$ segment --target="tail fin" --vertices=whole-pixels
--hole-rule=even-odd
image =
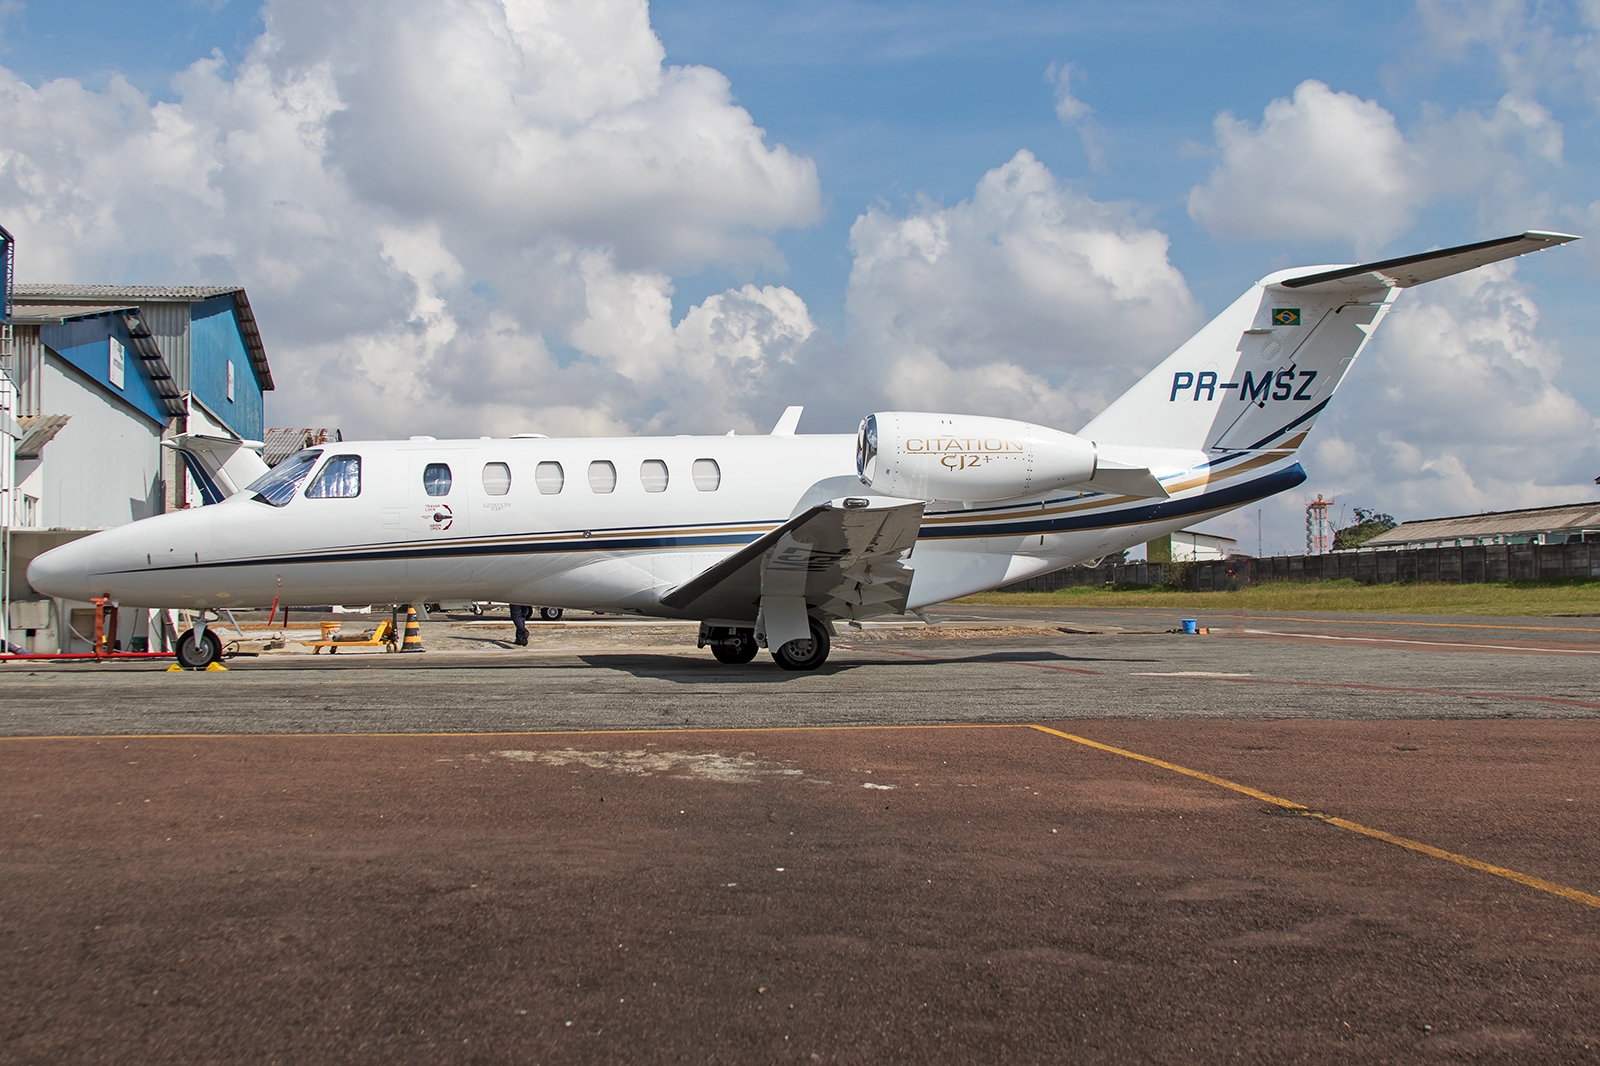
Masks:
[[[1577,239],[1569,234],[1531,233],[1369,264],[1340,267],[1300,268],[1277,272],[1261,280],[1077,434],[1100,443],[1227,451],[1297,448],[1394,301],[1400,289]]]

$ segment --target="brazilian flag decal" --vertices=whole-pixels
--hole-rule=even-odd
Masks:
[[[1297,308],[1274,308],[1271,317],[1275,325],[1282,326],[1297,326],[1301,324],[1301,311]]]

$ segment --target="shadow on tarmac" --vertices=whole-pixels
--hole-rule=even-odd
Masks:
[[[636,677],[660,679],[683,684],[769,684],[794,682],[810,677],[839,675],[862,667],[982,663],[1153,663],[1155,659],[1116,657],[1069,656],[1046,650],[1007,650],[960,656],[905,655],[891,654],[873,656],[869,651],[862,657],[842,661],[834,659],[815,671],[785,671],[764,655],[747,664],[733,665],[719,663],[710,658],[700,661],[683,656],[643,653],[614,653],[582,654],[577,657],[584,665],[624,672]]]

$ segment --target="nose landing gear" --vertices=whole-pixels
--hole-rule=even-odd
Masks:
[[[223,649],[222,642],[215,632],[209,629],[198,627],[185,631],[179,638],[174,649],[177,662],[187,670],[203,670],[222,659]]]

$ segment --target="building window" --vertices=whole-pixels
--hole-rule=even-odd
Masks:
[[[358,455],[336,455],[330,459],[305,493],[308,498],[353,498],[359,496],[361,477],[361,461]]]
[[[665,462],[661,460],[646,460],[641,464],[640,477],[645,491],[653,493],[664,492],[668,486],[669,476],[668,468]]]
[[[615,467],[610,461],[598,460],[590,463],[588,469],[588,479],[593,492],[599,494],[608,494],[613,492],[616,486],[617,478]]]
[[[503,496],[508,494],[511,484],[511,474],[508,464],[501,462],[486,463],[482,472],[482,483],[486,494],[493,496]]]
[[[696,489],[703,492],[716,491],[720,485],[720,467],[716,460],[709,458],[701,458],[695,460],[692,467],[692,478]]]
[[[230,359],[226,364],[226,399],[232,403],[235,399],[235,377],[234,364]]]
[[[293,497],[300,484],[304,481],[323,452],[319,449],[307,449],[295,453],[248,486],[245,491],[253,493],[255,499],[277,507],[285,506]],[[188,477],[185,469],[184,478]]]
[[[552,461],[545,461],[537,464],[535,471],[535,482],[539,493],[549,495],[558,494],[562,491],[564,483],[564,473],[562,465],[558,462]]]
[[[442,463],[431,463],[426,465],[423,474],[423,483],[426,494],[431,497],[441,497],[449,495],[452,484],[452,477],[449,465]]]

